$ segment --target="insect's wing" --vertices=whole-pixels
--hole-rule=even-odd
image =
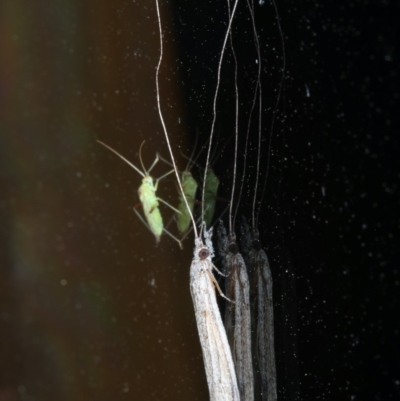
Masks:
[[[194,260],[191,265],[190,280],[190,287],[195,311],[196,319],[203,355],[211,401],[239,401],[240,397],[239,394],[234,366],[230,349],[218,306],[216,301],[215,290],[208,274],[211,274],[211,262],[208,260]]]
[[[205,185],[204,202],[205,202],[204,209],[204,220],[206,223],[206,227],[210,227],[212,222],[215,211],[215,207],[217,198],[217,194],[220,182],[218,178],[214,173],[212,169],[208,169]]]
[[[156,238],[156,242],[160,242],[160,237],[163,231],[163,222],[161,214],[159,208],[159,204],[155,192],[153,181],[150,177],[145,177],[138,191],[140,200],[142,204],[145,217],[150,229]],[[150,180],[148,179],[145,178],[150,178]]]
[[[178,209],[180,214],[177,213],[177,225],[178,229],[181,234],[185,233],[188,229],[190,225],[191,221],[191,217],[190,213],[193,213],[195,198],[198,185],[190,172],[185,171],[182,175],[182,185],[183,191],[190,209],[189,213],[186,203],[181,192],[179,195],[179,204]]]

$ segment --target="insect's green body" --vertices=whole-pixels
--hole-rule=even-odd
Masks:
[[[141,186],[139,188],[138,193],[143,209],[146,221],[141,216],[134,207],[135,212],[142,221],[142,222],[146,224],[155,237],[158,244],[160,241],[160,237],[163,231],[179,243],[180,247],[182,248],[181,241],[168,232],[163,226],[163,222],[159,207],[159,201],[164,203],[177,213],[181,213],[176,209],[160,198],[155,195],[158,187],[158,182],[165,177],[173,172],[173,170],[160,177],[154,182],[153,178],[150,176],[150,172],[159,160],[159,156],[157,154],[156,158],[150,168],[146,171],[142,162],[141,155],[141,149],[144,143],[144,140],[141,145],[139,155],[143,171],[142,171],[120,154],[109,146],[98,140],[99,143],[114,153],[129,165],[143,177]]]
[[[213,217],[214,215],[218,189],[220,182],[218,178],[215,174],[213,170],[209,167],[207,171],[205,186],[204,195],[204,220],[206,224],[206,227],[210,227],[212,222]]]
[[[193,214],[194,205],[195,201],[195,197],[198,185],[196,181],[188,170],[182,173],[182,186],[183,192],[185,196],[190,209],[190,212],[189,212],[182,194],[180,192],[179,199],[179,204],[178,209],[181,213],[177,215],[177,226],[180,233],[185,233],[188,229],[191,222],[191,213]]]
[[[139,197],[143,207],[143,211],[147,222],[151,231],[154,235],[158,244],[163,230],[163,222],[161,214],[159,208],[159,203],[156,195],[157,185],[157,181],[155,186],[151,176],[145,176],[142,181],[142,185],[140,186],[138,191]]]

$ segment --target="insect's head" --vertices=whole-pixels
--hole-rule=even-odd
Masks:
[[[208,185],[219,185],[219,180],[217,176],[215,174],[213,170],[209,165],[208,167],[206,177],[206,181]]]
[[[145,176],[142,180],[142,183],[145,184],[147,184],[151,186],[154,186],[153,178],[150,176],[149,175]]]
[[[184,181],[189,178],[192,178],[193,177],[190,171],[185,170],[185,171],[182,172],[182,181]]]
[[[252,241],[252,248],[257,251],[261,250],[262,247],[261,242],[261,241],[257,239]]]
[[[262,249],[262,245],[260,240],[259,239],[259,232],[258,230],[254,225],[253,230],[253,235],[252,248],[257,251],[261,250]]]
[[[208,249],[206,248],[202,248],[199,252],[200,253],[198,255],[201,260],[207,259],[205,258],[209,257],[210,253]]]
[[[239,254],[239,248],[236,242],[236,237],[235,233],[230,233],[229,237],[229,241],[228,250],[229,252],[236,255],[238,252]]]
[[[236,242],[231,242],[233,243],[230,243],[228,247],[228,251],[233,254],[237,254],[239,252],[239,248]]]

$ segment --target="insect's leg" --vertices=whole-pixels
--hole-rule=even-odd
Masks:
[[[228,277],[230,275],[226,275],[221,272],[213,263],[212,266],[220,275],[224,277]]]
[[[163,227],[163,232],[164,232],[168,235],[173,239],[178,242],[179,245],[182,250],[183,248],[182,242],[167,230],[164,228]]]
[[[181,241],[182,241],[187,238],[187,237],[193,230],[193,226],[191,226],[190,229],[189,229],[186,231],[181,239]]]
[[[182,214],[179,210],[175,208],[171,205],[162,199],[157,197],[157,200],[163,203],[168,206],[177,213],[180,214]]]
[[[160,158],[158,153],[156,153],[156,157],[151,166],[147,172],[149,175],[151,171],[152,170],[159,160]]]
[[[217,281],[211,271],[207,269],[206,272],[208,274],[211,281],[213,283],[220,295],[222,297],[230,302],[234,303],[236,303],[224,295]]]
[[[155,190],[157,190],[159,181],[169,175],[175,172],[175,170],[172,170],[167,173],[156,179],[155,186],[154,184]]]
[[[151,231],[151,229],[147,222],[144,219],[138,211],[135,208],[133,209],[135,213],[145,226]],[[163,232],[164,232],[176,241],[177,241],[181,249],[183,249],[183,246],[181,241],[174,236],[167,230],[164,228],[163,227]],[[156,241],[159,242],[159,241],[160,240]]]
[[[150,231],[151,233],[152,231],[150,227],[143,217],[141,215],[136,209],[134,206],[133,210],[138,217],[142,222]]]
[[[175,216],[174,216],[170,218],[167,224],[164,224],[164,228],[166,228],[166,229],[171,225],[172,221],[175,221]]]
[[[158,159],[162,161],[172,167],[173,167],[173,164],[171,163],[167,160],[157,153],[157,155]]]

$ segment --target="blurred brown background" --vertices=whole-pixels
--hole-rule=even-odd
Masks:
[[[138,166],[138,152],[141,141],[146,140],[143,152],[145,166],[149,167],[157,151],[167,156],[164,138],[156,106],[155,71],[159,55],[159,35],[154,3],[77,1],[38,2],[6,1],[1,3],[0,38],[1,121],[0,177],[3,190],[0,202],[1,217],[0,346],[0,400],[89,400],[208,399],[188,283],[193,241],[181,252],[175,242],[164,236],[158,248],[153,236],[131,211],[138,202],[137,191],[142,179],[134,170],[95,142],[100,139],[116,149]],[[186,142],[177,138],[184,130],[184,112],[181,108],[180,91],[170,77],[161,80],[162,96],[172,140],[184,147]],[[165,44],[164,72],[169,75],[174,52],[170,31]],[[176,188],[171,180],[160,189],[171,187],[163,196],[176,205]],[[161,175],[168,167],[161,165],[154,168],[154,176]],[[168,21],[169,9],[162,9],[164,22]],[[168,220],[172,215],[162,207]]]

